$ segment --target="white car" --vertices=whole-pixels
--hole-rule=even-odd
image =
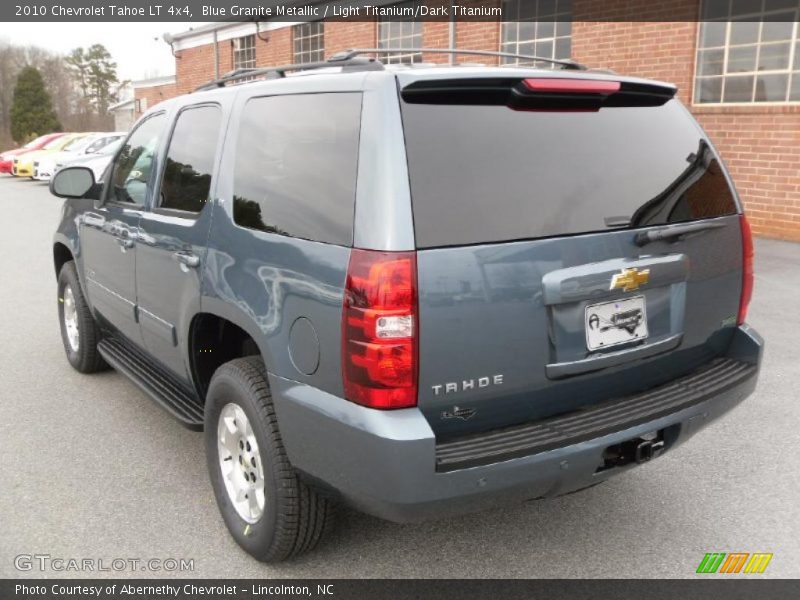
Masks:
[[[68,166],[81,166],[91,169],[94,175],[95,181],[101,181],[104,173],[123,141],[125,137],[120,138],[104,147],[99,151],[94,153],[73,158],[70,162],[58,167],[59,169]]]
[[[81,137],[68,144],[61,151],[43,156],[34,162],[34,168],[33,179],[41,181],[49,181],[57,170],[77,159],[95,154],[105,149],[108,145],[124,138],[127,134],[123,132],[104,132],[95,133]]]

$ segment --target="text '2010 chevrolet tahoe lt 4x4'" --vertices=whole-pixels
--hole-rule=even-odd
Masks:
[[[575,63],[551,61],[564,68],[387,66],[362,51],[352,51],[320,64],[237,73],[151,108],[134,127],[99,183],[87,168],[65,168],[51,181],[51,192],[67,199],[53,245],[63,342],[70,364],[86,374],[111,366],[131,379],[181,423],[204,432],[208,468],[221,515],[235,540],[263,562],[287,559],[314,547],[332,523],[331,507],[340,502],[393,521],[406,522],[477,509],[505,501],[555,496],[593,485],[673,449],[748,396],[755,388],[764,342],[745,322],[753,281],[752,237],[729,175],[707,136],[677,99],[672,85],[583,69]]]

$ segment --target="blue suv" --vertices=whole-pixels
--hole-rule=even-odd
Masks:
[[[339,502],[400,523],[490,506],[502,501],[554,496],[590,486],[671,450],[750,395],[756,384],[764,342],[745,320],[753,283],[752,237],[731,179],[710,141],[667,84],[594,71],[564,60],[554,68],[384,65],[367,50],[347,52],[322,63],[236,72],[196,92],[155,105],[139,120],[98,183],[88,168],[64,168],[51,180],[51,192],[67,199],[53,245],[62,336],[69,363],[84,374],[113,366],[186,426],[204,431],[209,473],[223,519],[238,544],[261,561],[280,561],[313,548],[332,524],[332,507]]]

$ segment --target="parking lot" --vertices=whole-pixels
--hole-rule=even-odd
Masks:
[[[650,464],[581,493],[553,500],[528,502],[474,515],[418,525],[396,525],[343,509],[336,533],[315,552],[288,564],[267,567],[248,557],[230,538],[218,513],[207,475],[201,435],[184,429],[128,381],[113,371],[91,376],[79,375],[66,362],[59,334],[51,244],[62,201],[49,195],[46,185],[0,175],[0,320],[3,340],[0,357],[0,577],[35,576],[108,576],[116,573],[16,571],[13,558],[20,554],[43,553],[65,558],[194,559],[194,573],[120,572],[115,575],[230,577],[691,577],[705,552],[773,552],[766,576],[800,577],[800,352],[800,245],[768,240],[756,242],[756,287],[749,320],[768,341],[758,391],[741,406],[688,443]]]

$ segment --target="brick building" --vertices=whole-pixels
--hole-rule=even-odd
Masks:
[[[599,3],[592,0],[479,0],[473,4],[503,7],[504,22],[391,22],[241,23],[217,23],[173,35],[176,72],[174,81],[135,90],[139,110],[165,98],[184,93],[235,68],[309,62],[350,47],[463,48],[502,51],[556,58],[570,58],[593,67],[607,67],[621,73],[677,83],[680,97],[711,136],[730,169],[756,234],[800,241],[800,33],[798,0],[759,0],[745,4],[751,12],[742,15],[739,2],[724,0],[615,0]],[[437,62],[476,62],[476,57],[409,53],[390,60]],[[480,62],[492,64],[493,59],[479,58]]]

